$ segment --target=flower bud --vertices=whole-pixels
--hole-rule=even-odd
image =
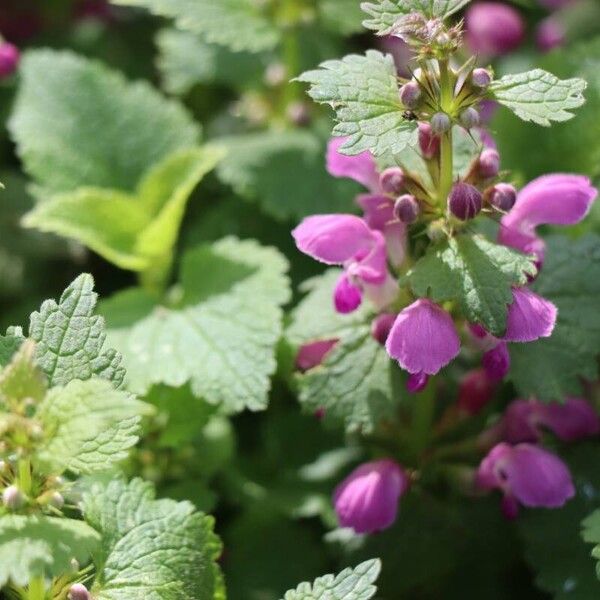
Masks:
[[[53,491],[49,496],[48,500],[48,504],[59,510],[64,506],[64,497],[57,491]]]
[[[492,398],[495,387],[494,383],[487,375],[484,369],[477,369],[466,373],[460,383],[458,393],[458,405],[461,410],[471,415],[476,415],[485,407]]]
[[[445,224],[441,218],[430,223],[427,228],[427,235],[432,242],[438,242],[442,240],[446,237]]]
[[[21,507],[24,503],[24,497],[22,493],[14,484],[4,489],[2,496],[3,505],[10,510],[15,510]]]
[[[467,42],[474,53],[490,55],[502,55],[510,52],[520,45],[525,35],[525,24],[519,12],[514,8],[506,4],[498,2],[479,2],[470,7],[466,12],[465,21]]]
[[[371,328],[371,335],[377,342],[383,346],[385,346],[386,341],[392,326],[397,316],[395,313],[381,313],[372,321]]]
[[[310,110],[304,102],[294,102],[289,104],[286,110],[286,115],[290,122],[299,127],[304,127],[310,124],[311,120]]]
[[[472,71],[471,77],[471,81],[474,86],[482,89],[486,88],[490,85],[491,81],[491,76],[490,72],[486,69],[482,68],[477,68]]]
[[[446,132],[451,128],[452,124],[450,117],[446,113],[442,112],[437,112],[432,116],[431,121],[431,129],[432,133],[436,135],[440,135]]]
[[[488,377],[493,380],[498,381],[502,380],[507,374],[510,368],[510,357],[506,343],[502,342],[485,353],[482,359],[482,365]]]
[[[440,138],[432,134],[431,126],[427,123],[419,123],[418,128],[418,132],[419,146],[422,154],[425,159],[431,159],[439,154],[440,146]]]
[[[68,594],[68,600],[91,600],[91,596],[88,590],[83,584],[79,583],[74,583],[70,588]]]
[[[409,194],[404,194],[397,199],[394,206],[394,216],[403,223],[408,224],[414,223],[418,218],[420,211],[419,205],[415,197]]]
[[[478,161],[478,169],[480,176],[487,179],[488,178],[496,177],[498,174],[500,166],[500,157],[497,150],[491,148],[487,148],[482,151]]]
[[[460,115],[459,119],[462,126],[466,129],[470,129],[473,127],[478,126],[480,122],[480,118],[479,114],[475,108],[471,107],[467,107]]]
[[[410,374],[407,380],[406,387],[408,392],[413,394],[424,390],[428,383],[429,377],[425,372]]]
[[[486,194],[489,204],[500,211],[507,212],[511,210],[515,203],[517,194],[516,189],[512,185],[504,183],[497,184]]]
[[[541,22],[536,29],[535,38],[538,49],[543,52],[548,52],[554,48],[562,46],[565,42],[565,30],[563,25],[555,17],[548,17]]]
[[[381,173],[379,181],[380,188],[384,193],[396,196],[402,191],[404,183],[404,173],[400,167],[391,167],[386,169]]]
[[[406,108],[410,109],[414,109],[418,106],[421,96],[421,90],[419,84],[413,80],[403,85],[400,89],[399,93],[400,99],[402,103]]]
[[[8,77],[14,73],[18,65],[20,58],[20,53],[17,47],[10,43],[6,42],[2,42],[0,45],[0,79]]]
[[[457,218],[464,221],[474,218],[478,215],[482,208],[482,194],[473,186],[463,182],[458,182],[453,186],[448,199],[448,207],[451,213]]]

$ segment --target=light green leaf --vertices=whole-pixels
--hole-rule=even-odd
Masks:
[[[367,600],[373,597],[377,591],[374,584],[381,570],[381,564],[378,558],[361,563],[353,569],[348,567],[335,576],[331,574],[317,578],[312,584],[306,582],[301,584],[294,590],[288,591],[284,596],[283,600]]]
[[[0,519],[0,589],[9,581],[17,585],[25,586],[32,578],[42,576],[52,577],[59,576],[72,571],[71,560],[75,559],[84,565],[99,544],[99,534],[84,522],[70,519],[30,515],[2,515]]]
[[[377,0],[373,2],[362,2],[361,7],[371,18],[365,20],[363,24],[366,28],[374,31],[379,35],[389,35],[396,24],[404,17],[415,12],[419,12],[430,18],[439,18],[444,19],[450,16],[468,4],[471,0]]]
[[[222,181],[231,185],[237,194],[259,203],[263,210],[278,219],[293,218],[298,219],[317,212],[346,212],[352,208],[352,198],[358,190],[352,183],[331,177],[325,170],[324,143],[311,132],[297,130],[285,132],[264,132],[221,139],[220,141],[228,150],[227,157],[218,165],[217,174]]]
[[[221,544],[213,530],[213,518],[196,511],[191,503],[165,499],[155,500],[152,485],[137,478],[128,484],[118,478],[107,485],[95,484],[84,495],[82,506],[85,520],[102,534],[102,548],[95,558],[98,574],[91,591],[96,600],[130,600],[134,598],[154,600],[214,600],[220,576],[215,562],[221,551]]]
[[[517,116],[526,121],[530,121],[543,126],[550,126],[551,121],[564,122],[575,116],[569,111],[583,105],[585,101],[583,93],[587,85],[583,79],[576,78],[561,80],[550,73],[541,69],[535,69],[524,73],[504,76],[490,85],[489,90],[496,101],[512,110]]]
[[[332,33],[338,35],[348,35],[362,32],[362,13],[359,0],[320,0],[317,5],[320,18],[324,26]]]
[[[511,286],[527,284],[527,276],[535,274],[536,269],[531,258],[507,247],[495,244],[478,235],[459,235],[433,248],[421,259],[415,265],[407,275],[411,287],[416,294],[422,297],[428,296],[436,302],[454,300],[458,302],[466,318],[472,323],[479,323],[494,335],[500,335],[504,333],[506,326],[507,309],[512,300]]]
[[[591,553],[592,557],[600,561],[600,510],[599,508],[582,521],[582,536],[584,541],[595,545]],[[596,572],[599,579],[600,579],[600,562],[596,563]]]
[[[8,364],[0,373],[0,406],[9,405],[11,400],[17,402],[29,398],[37,402],[42,400],[46,392],[45,379],[35,362],[35,345],[29,341],[25,341],[14,354]]]
[[[338,122],[333,129],[333,136],[349,136],[340,150],[346,154],[353,155],[368,150],[377,156],[390,152],[395,153],[401,152],[407,145],[414,145],[417,141],[417,127],[414,122],[405,120],[403,116],[403,107],[399,100],[396,67],[392,56],[371,50],[364,55],[349,55],[342,59],[326,61],[320,65],[320,69],[306,72],[299,77],[298,81],[310,83],[309,95],[317,102],[330,104],[336,112]]]
[[[37,345],[37,363],[48,379],[50,386],[64,385],[74,379],[86,380],[95,375],[111,381],[117,388],[122,382],[126,370],[120,365],[121,355],[112,349],[102,350],[106,336],[103,318],[93,314],[97,299],[97,294],[93,292],[94,280],[90,274],[82,274],[73,281],[63,293],[58,303],[53,300],[47,300],[43,302],[39,312],[34,312],[30,317],[29,336]]]
[[[5,335],[0,335],[0,367],[7,365],[10,361],[12,357],[21,345],[24,339],[19,327],[19,333],[9,332]]]
[[[526,344],[515,344],[510,346],[511,368],[508,375],[523,397],[535,396],[543,400],[562,400],[567,396],[581,394],[581,378],[594,382],[598,376],[598,351],[600,347],[600,316],[598,310],[600,303],[600,236],[588,235],[576,241],[560,236],[554,236],[548,239],[544,266],[533,286],[534,291],[555,303],[558,308],[557,322],[551,337]]]
[[[38,194],[44,198],[47,193],[69,192],[83,186],[133,191],[139,180],[152,166],[177,150],[193,146],[198,142],[199,131],[191,117],[179,104],[165,99],[145,82],[129,83],[119,74],[98,63],[67,52],[37,50],[26,53],[20,68],[22,79],[14,111],[9,123],[10,130],[26,169],[43,191]]]
[[[266,407],[270,376],[275,370],[274,348],[281,332],[282,306],[289,298],[289,284],[286,276],[287,262],[276,250],[259,246],[256,242],[226,238],[210,246],[202,246],[190,252],[184,257],[181,276],[181,301],[175,304],[159,306],[141,290],[129,290],[115,296],[102,306],[109,326],[109,340],[124,353],[129,388],[136,393],[144,393],[153,385],[162,383],[179,388],[189,381],[193,393],[228,412],[236,412],[246,408],[258,410]]]
[[[59,474],[66,470],[86,474],[106,470],[127,457],[129,449],[138,442],[141,416],[150,412],[150,406],[137,400],[130,394],[113,388],[109,381],[93,378],[86,381],[74,380],[63,387],[55,387],[50,390],[36,412],[36,417],[44,431],[44,441],[40,446],[36,456],[37,461],[47,473]]]
[[[226,46],[235,51],[247,50],[254,52],[273,49],[280,41],[280,31],[257,2],[250,0],[187,0],[112,0],[113,4],[143,7],[158,15],[175,19],[178,28],[201,35],[208,41]]]

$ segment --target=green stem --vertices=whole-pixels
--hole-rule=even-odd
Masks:
[[[44,600],[46,596],[45,582],[43,577],[35,577],[30,581],[28,589],[28,596],[27,600]]]
[[[440,166],[439,189],[439,202],[444,205],[452,187],[453,177],[453,159],[452,136],[452,130],[450,130],[441,136],[440,154]]]
[[[433,420],[435,415],[435,399],[436,387],[434,381],[430,380],[426,388],[420,393],[415,395],[414,400],[414,407],[412,423],[412,441],[411,445],[416,459],[427,447],[431,437]]]
[[[18,486],[21,492],[27,496],[31,494],[32,489],[31,466],[30,460],[27,458],[23,458],[18,461]]]

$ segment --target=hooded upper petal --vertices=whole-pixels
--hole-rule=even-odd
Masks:
[[[391,330],[386,343],[386,350],[391,357],[397,360],[401,367],[411,373],[424,373],[432,376],[457,356],[460,350],[460,342],[451,317],[441,307],[427,299],[420,299],[404,309],[398,316]]]
[[[340,525],[344,527],[351,527],[356,533],[370,533],[385,529],[391,525],[396,519],[399,498],[406,492],[409,486],[409,479],[403,468],[393,460],[385,459],[362,464],[358,467],[345,479],[339,484],[334,493],[333,499],[335,509]]]
[[[329,351],[336,345],[339,340],[336,338],[331,339],[319,340],[303,344],[298,351],[295,360],[295,365],[298,370],[305,371],[321,364]]]
[[[586,399],[572,397],[566,399],[564,404],[557,402],[542,404],[540,411],[540,422],[550,430],[560,439],[564,441],[571,441],[600,434],[600,420],[597,413],[593,407]]]
[[[507,342],[530,342],[543,337],[549,337],[553,331],[557,315],[557,308],[553,303],[536,294],[524,286],[519,288],[513,288],[513,301],[508,310],[506,332],[502,339]]]
[[[326,164],[327,170],[332,176],[337,177],[350,178],[361,184],[368,189],[374,192],[379,191],[379,175],[374,158],[369,151],[365,151],[359,154],[350,156],[339,152],[339,148],[344,144],[347,139],[346,137],[337,137],[330,140],[327,147]]]

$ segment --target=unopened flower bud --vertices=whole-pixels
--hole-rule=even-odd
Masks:
[[[486,88],[490,85],[491,81],[491,76],[490,72],[486,69],[482,68],[477,68],[472,71],[471,78],[472,83],[475,87],[482,88]]]
[[[290,122],[299,127],[304,127],[310,124],[311,120],[310,110],[304,102],[293,102],[287,107],[286,111],[286,115]]]
[[[55,491],[49,495],[48,504],[59,510],[64,506],[64,497],[59,492]]]
[[[431,129],[432,133],[436,135],[440,135],[446,132],[451,128],[452,124],[450,117],[446,113],[442,112],[438,112],[433,115],[431,119]]]
[[[497,184],[486,194],[489,204],[500,211],[509,212],[514,205],[516,201],[517,194],[516,190],[512,185],[504,183]]]
[[[14,73],[18,65],[20,58],[20,53],[17,47],[10,43],[6,42],[0,42],[0,79],[8,77]]]
[[[431,159],[439,154],[440,146],[440,139],[432,133],[431,126],[427,123],[419,123],[418,128],[418,132],[419,146],[422,154],[425,159]]]
[[[458,182],[453,186],[448,199],[448,207],[451,213],[457,218],[464,221],[474,218],[481,211],[482,205],[482,194],[473,186],[463,182]]]
[[[502,380],[507,374],[510,368],[510,357],[506,343],[501,342],[496,346],[485,353],[482,359],[482,365],[488,377],[493,380],[498,381]]]
[[[386,169],[381,173],[379,181],[380,187],[384,193],[396,196],[402,191],[404,183],[404,174],[401,168],[397,167],[391,167]]]
[[[404,194],[397,199],[394,206],[394,216],[403,223],[408,224],[414,223],[418,218],[420,211],[419,205],[415,197],[409,194]]]
[[[480,122],[480,118],[479,114],[475,108],[471,107],[467,107],[460,115],[459,119],[462,126],[467,129],[471,129],[473,127],[478,126]]]
[[[443,219],[438,219],[430,223],[427,228],[427,234],[430,240],[434,242],[437,242],[442,240],[446,237],[446,233]]]
[[[421,90],[419,84],[415,81],[410,81],[402,86],[399,91],[400,99],[402,103],[405,107],[409,109],[413,109],[417,107],[419,103],[421,96]]]
[[[425,372],[410,374],[407,380],[406,386],[408,393],[417,393],[423,390],[427,385],[429,377]]]
[[[465,16],[466,34],[467,42],[473,52],[486,55],[502,55],[510,52],[520,45],[525,36],[525,23],[519,12],[513,7],[501,2],[478,2],[468,9]]]
[[[68,594],[68,600],[91,600],[91,596],[84,584],[78,583],[74,583],[70,588]]]
[[[373,320],[371,326],[371,335],[377,342],[383,346],[385,346],[386,341],[392,326],[394,323],[397,315],[393,313],[382,313]]]
[[[458,393],[458,405],[461,410],[471,415],[478,414],[488,403],[492,399],[495,387],[494,381],[489,378],[485,370],[481,369],[476,369],[465,374],[460,383]]]
[[[7,508],[11,510],[15,510],[19,508],[23,505],[24,501],[24,497],[21,491],[16,487],[16,486],[12,485],[4,489],[2,496],[3,505]]]
[[[482,151],[478,161],[478,170],[480,175],[485,178],[489,178],[496,177],[498,174],[500,166],[500,157],[497,150],[491,148],[487,148]]]

